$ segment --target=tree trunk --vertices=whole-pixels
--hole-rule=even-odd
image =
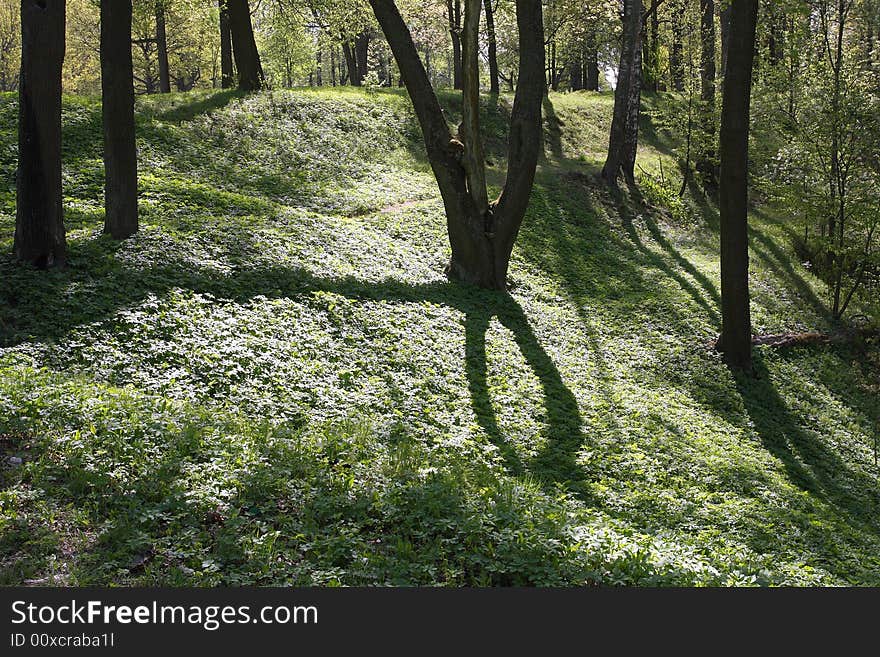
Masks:
[[[672,43],[669,58],[670,73],[672,88],[676,91],[683,92],[685,88],[684,77],[685,77],[682,32],[682,12],[679,7],[674,7],[672,13],[671,25],[672,37]]]
[[[728,53],[730,18],[730,7],[729,3],[725,2],[721,6],[720,17],[721,39],[722,56],[721,60],[722,64],[722,81],[726,75],[726,66]]]
[[[705,182],[713,184],[716,178],[715,172],[716,164],[715,142],[716,136],[715,102],[716,78],[716,40],[714,19],[715,15],[715,5],[714,0],[700,0],[701,16],[701,104],[702,130],[704,143],[696,164],[696,168],[702,175]]]
[[[234,84],[233,55],[232,50],[232,39],[231,35],[229,13],[227,0],[218,0],[220,16],[221,65],[221,87],[224,89],[232,88]]]
[[[317,86],[323,86],[322,53],[319,47],[316,52],[316,76]]]
[[[461,0],[447,0],[447,10],[453,50],[453,85],[454,89],[462,89],[462,65],[461,42]]]
[[[595,32],[591,31],[587,36],[586,47],[584,51],[584,89],[592,91],[599,91],[599,79],[600,75],[598,59],[598,52]]]
[[[335,45],[331,45],[330,52],[330,63],[331,83],[333,87],[337,87],[336,60],[336,49]]]
[[[170,75],[168,58],[164,0],[157,0],[155,5],[156,37],[159,77],[159,89],[160,93],[170,93],[171,89],[170,82]]]
[[[641,0],[624,0],[624,24],[622,44],[608,154],[601,176],[612,186],[616,186],[618,177],[621,172],[629,183],[634,183],[634,172],[638,135],[638,119],[640,106],[641,84],[641,62],[642,4]]]
[[[361,86],[361,82],[357,75],[357,62],[354,49],[351,42],[345,41],[342,45],[343,54],[344,56],[348,81],[351,86]]]
[[[239,76],[238,89],[245,91],[254,91],[262,89],[265,85],[265,80],[254,36],[248,0],[228,0],[228,6],[235,64]]]
[[[723,90],[723,103],[720,138],[721,165],[719,187],[719,201],[721,236],[721,285],[722,331],[718,346],[723,353],[725,361],[733,368],[751,370],[751,335],[749,282],[748,223],[748,157],[750,105],[758,0],[738,0],[730,5],[730,15],[728,57]]]
[[[22,47],[19,86],[19,159],[18,165],[14,249],[16,258],[40,268],[66,265],[66,241],[63,219],[61,165],[61,78],[65,49],[65,0],[21,0]]]
[[[356,36],[355,40],[354,53],[356,58],[357,74],[358,82],[356,86],[362,86],[368,74],[368,55],[371,36],[369,31],[363,31]]]
[[[484,206],[485,185],[480,189],[480,152],[473,150],[479,140],[478,112],[474,105],[478,73],[476,66],[476,40],[479,0],[468,0],[467,36],[468,86],[463,95],[465,107],[469,105],[462,128],[465,144],[453,137],[407,27],[393,0],[370,0],[370,4],[395,56],[422,129],[429,161],[436,177],[445,206],[452,256],[446,271],[449,278],[491,289],[505,290],[510,255],[528,204],[541,145],[541,103],[544,92],[544,51],[541,3],[534,0],[516,0],[519,36],[519,79],[511,116],[507,178],[503,191],[497,200]]]
[[[492,0],[484,0],[488,51],[488,61],[490,80],[490,93],[496,95],[500,93],[499,71],[497,57],[497,43],[494,19],[494,9],[492,5]]]
[[[138,231],[137,178],[137,162],[135,138],[133,78],[131,44],[132,16],[132,0],[101,0],[101,39],[100,52],[102,79],[102,113],[104,138],[105,194],[105,222],[104,231],[116,239],[124,239]]]

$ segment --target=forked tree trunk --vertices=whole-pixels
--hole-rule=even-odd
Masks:
[[[464,92],[465,115],[462,128],[464,143],[453,137],[407,27],[393,0],[369,0],[375,15],[392,49],[416,112],[424,137],[427,153],[444,202],[452,256],[446,274],[453,279],[491,289],[505,290],[510,255],[528,205],[541,146],[541,103],[544,91],[544,50],[541,0],[516,0],[519,35],[519,74],[510,127],[507,180],[499,198],[489,204],[486,193],[479,141],[478,94],[475,88],[478,83],[476,35],[480,0],[468,0],[467,34],[469,43],[465,48],[468,72],[465,78],[468,85]]]
[[[104,138],[105,194],[105,221],[104,232],[117,239],[124,239],[138,231],[137,180],[137,163],[135,137],[133,75],[131,46],[132,0],[101,0],[101,37],[100,54],[102,78],[102,113]]]
[[[262,69],[253,31],[248,0],[228,0],[228,5],[235,63],[239,78],[238,88],[244,91],[255,91],[261,89],[265,86],[265,77]]]
[[[228,89],[234,87],[234,79],[232,41],[228,4],[227,0],[218,0],[219,5],[220,25],[221,57],[221,88]]]
[[[627,182],[633,183],[636,154],[638,142],[638,122],[641,92],[641,38],[643,17],[641,0],[624,0],[624,24],[620,63],[619,67],[608,154],[602,173],[603,178],[612,186],[616,186],[618,176],[622,173]]]
[[[497,42],[494,18],[494,9],[492,0],[484,0],[485,10],[487,40],[489,73],[490,79],[490,94],[500,94],[499,71],[497,57]]]
[[[22,49],[19,89],[19,159],[16,202],[16,226],[14,238],[14,252],[17,258],[40,268],[66,265],[66,242],[63,218],[61,170],[61,77],[65,48],[65,0],[21,0]]]
[[[171,89],[170,82],[170,74],[168,58],[164,0],[157,0],[155,5],[156,37],[160,93],[170,93]]]
[[[751,370],[751,335],[749,282],[748,225],[748,157],[750,105],[758,0],[736,0],[730,6],[729,45],[723,92],[723,103],[720,138],[721,165],[719,187],[719,198],[721,241],[721,285],[722,331],[718,346],[729,366],[739,369]]]

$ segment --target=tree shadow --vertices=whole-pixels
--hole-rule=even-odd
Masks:
[[[720,328],[721,319],[718,310],[720,306],[720,296],[713,284],[673,247],[660,231],[656,223],[650,216],[650,211],[646,206],[642,197],[635,187],[631,187],[629,191],[638,204],[645,210],[641,217],[644,221],[651,235],[661,248],[672,258],[674,262],[697,282],[702,291],[658,254],[647,247],[639,235],[634,223],[636,217],[621,190],[610,190],[612,199],[628,236],[640,253],[656,268],[678,283],[691,299],[704,309],[715,326]],[[704,294],[709,296],[708,302]]]
[[[203,99],[195,102],[188,101],[181,99],[180,105],[174,106],[172,101],[172,108],[160,112],[154,116],[163,121],[182,123],[189,121],[202,114],[208,114],[224,107],[237,98],[242,98],[248,95],[247,93],[236,89],[230,89],[212,93]]]
[[[780,461],[790,481],[803,490],[835,508],[843,519],[856,528],[876,533],[880,527],[880,494],[877,490],[876,479],[849,464],[828,446],[827,442],[810,430],[792,413],[772,382],[766,366],[759,356],[753,361],[757,377],[742,375],[736,376],[736,387],[742,399],[747,414],[764,448]]]
[[[555,364],[540,344],[519,304],[505,293],[497,296],[490,304],[462,309],[467,312],[466,327],[466,358],[469,390],[473,409],[481,426],[498,448],[510,473],[517,475],[529,474],[543,484],[551,488],[558,484],[575,493],[584,493],[584,473],[577,463],[577,453],[583,446],[582,422],[576,398],[566,386]],[[493,316],[509,330],[532,372],[538,377],[543,391],[546,413],[546,446],[525,465],[500,430],[493,407],[490,389],[487,380],[486,334]]]
[[[562,133],[562,128],[564,124],[559,118],[551,101],[549,95],[545,94],[542,102],[544,131],[544,142],[545,146],[549,143],[550,153],[557,159],[563,158]],[[546,159],[546,150],[543,155]]]

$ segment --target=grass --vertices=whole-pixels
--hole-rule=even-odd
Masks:
[[[676,143],[660,119],[674,99],[648,96],[640,190],[611,195],[596,180],[612,105],[609,94],[552,94],[546,104],[546,151],[511,270],[515,286],[510,297],[448,283],[441,274],[448,251],[443,213],[408,101],[399,93],[327,89],[241,95],[199,92],[138,100],[141,232],[122,244],[103,236],[99,104],[88,98],[65,99],[65,206],[71,265],[66,271],[40,272],[21,267],[9,257],[14,223],[15,105],[13,96],[0,97],[0,513],[0,582],[78,585],[827,585],[880,583],[880,535],[875,444],[880,419],[877,344],[820,346],[779,351],[757,349],[758,380],[732,377],[708,345],[718,331],[717,223],[710,200],[693,193],[685,203],[672,194]],[[784,218],[766,207],[753,217],[753,316],[760,332],[828,328],[825,288],[797,263],[786,240]],[[485,102],[491,181],[500,182],[508,98]],[[447,93],[440,99],[452,119],[455,99]]]

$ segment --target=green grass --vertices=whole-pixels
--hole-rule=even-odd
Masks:
[[[546,153],[510,271],[515,289],[507,296],[451,284],[441,274],[448,253],[443,212],[408,101],[401,93],[325,89],[244,96],[229,92],[142,98],[138,108],[142,232],[122,244],[103,236],[100,106],[86,97],[65,99],[65,204],[71,263],[67,271],[39,272],[16,265],[10,257],[14,220],[15,102],[8,94],[0,102],[0,582],[147,585],[490,585],[613,584],[684,585],[880,583],[880,515],[874,450],[880,417],[876,344],[757,351],[758,380],[733,377],[708,345],[719,332],[717,238],[712,202],[696,193],[682,203],[672,193],[676,142],[658,119],[675,99],[648,97],[641,191],[612,195],[596,182],[610,116],[610,95],[551,95],[546,112]],[[753,315],[760,332],[828,328],[825,288],[793,259],[781,214],[766,208],[753,217]],[[491,180],[501,182],[508,97],[485,106]],[[454,120],[453,95],[440,98]]]

